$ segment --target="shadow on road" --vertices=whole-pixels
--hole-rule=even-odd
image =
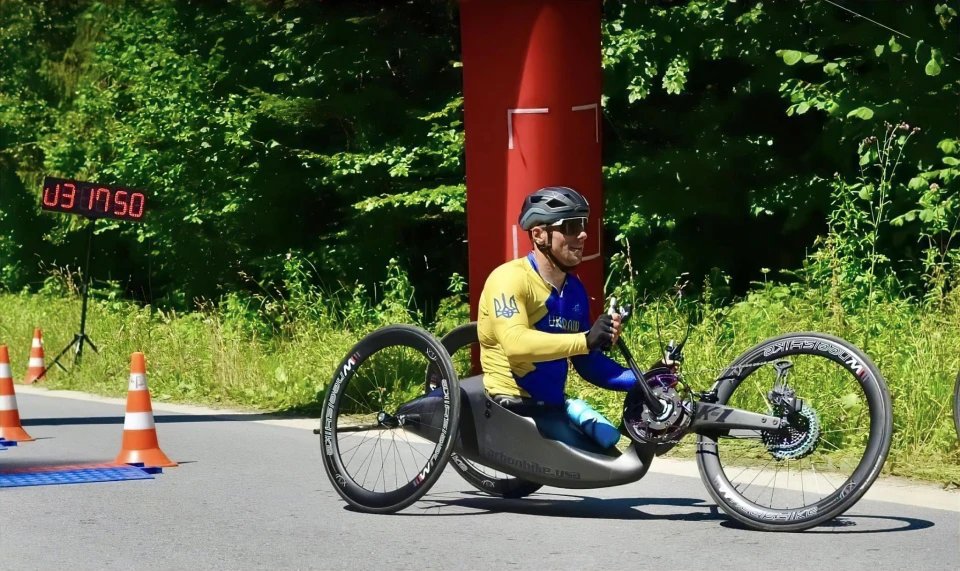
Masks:
[[[246,414],[226,413],[224,414],[203,414],[199,415],[185,414],[154,414],[154,419],[157,424],[164,423],[230,422],[244,422],[270,420],[283,420],[310,419],[310,417],[300,416],[288,416],[266,413],[252,413]],[[124,424],[124,416],[95,416],[93,417],[61,417],[22,419],[20,423],[24,426],[98,425]],[[317,421],[319,427],[319,419],[311,419]]]
[[[549,517],[629,520],[672,521],[719,521],[721,526],[730,529],[751,530],[739,522],[731,519],[712,502],[691,498],[598,498],[568,494],[544,494],[516,500],[489,497],[476,492],[468,492],[465,498],[463,493],[429,494],[421,500],[421,513],[414,512],[409,508],[403,515],[480,515],[500,512]],[[845,515],[826,522],[815,528],[797,533],[818,534],[846,534],[885,533],[926,529],[935,526],[933,522],[921,519],[896,516],[858,515]],[[479,512],[446,511],[456,507],[473,509]],[[684,508],[682,511],[669,508]]]
[[[464,493],[448,494],[457,497],[445,498],[445,494],[429,494],[421,501],[423,514],[411,513],[407,515],[438,515],[436,508],[441,506],[468,508],[484,512],[501,512],[550,517],[629,520],[701,521],[726,519],[718,510],[716,505],[694,498],[599,498],[566,494],[542,494],[522,499],[510,499],[494,498],[477,493],[467,492],[468,497],[462,497]],[[639,508],[645,506],[694,508],[698,511],[680,513],[648,513]],[[448,515],[472,515],[457,511]]]
[[[850,534],[883,533],[920,530],[934,527],[934,523],[928,520],[896,516],[859,515],[859,516],[844,515],[833,519],[809,530],[795,533],[814,534]],[[865,529],[859,527],[864,523],[860,520],[874,520],[878,522],[891,522],[890,527],[872,527]],[[720,524],[721,526],[733,529],[749,530],[746,526],[737,521],[729,519]]]

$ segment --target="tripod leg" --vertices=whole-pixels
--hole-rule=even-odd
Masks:
[[[77,336],[77,349],[74,362],[78,365],[82,359],[83,345],[86,344],[90,346],[95,353],[99,353],[98,349],[96,346],[85,333],[82,333]]]
[[[48,365],[37,379],[37,381],[43,378],[50,369],[55,365],[65,372],[68,370],[59,362],[61,358],[73,345],[77,343],[80,338],[80,335],[75,335],[73,340],[56,355],[49,366]]]
[[[84,340],[88,343],[97,351],[95,346],[88,339],[85,332],[90,282],[90,265],[92,254],[92,244],[94,233],[95,220],[91,219],[89,226],[87,256],[83,276],[81,313],[80,330],[74,362],[76,366],[81,361],[83,352]]]
[[[92,342],[88,336],[84,335],[83,337],[83,341],[89,345],[95,353],[99,353],[98,349],[94,343]]]

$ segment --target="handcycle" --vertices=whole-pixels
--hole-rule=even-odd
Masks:
[[[369,513],[394,513],[414,503],[434,485],[448,462],[471,485],[485,494],[505,498],[523,498],[546,486],[576,489],[600,488],[635,482],[646,474],[655,457],[674,447],[685,434],[697,434],[695,457],[701,478],[712,498],[732,518],[753,529],[771,531],[803,531],[843,514],[863,496],[878,476],[889,450],[892,430],[891,400],[885,381],[869,357],[843,339],[816,332],[791,333],[765,340],[741,354],[716,377],[709,391],[696,392],[687,385],[682,369],[685,340],[667,345],[663,359],[648,372],[639,368],[622,337],[616,346],[641,382],[624,397],[621,430],[631,440],[627,450],[603,449],[570,424],[563,414],[524,415],[500,406],[485,394],[481,376],[471,369],[471,350],[478,340],[475,322],[458,327],[441,339],[410,325],[388,325],[362,338],[339,365],[324,395],[320,429],[323,464],[335,491],[354,508]],[[461,380],[455,360],[466,377]]]

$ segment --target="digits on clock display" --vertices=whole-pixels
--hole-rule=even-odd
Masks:
[[[42,195],[42,209],[81,215],[93,218],[108,218],[132,221],[142,221],[146,210],[146,196],[143,191],[79,181],[45,177]]]

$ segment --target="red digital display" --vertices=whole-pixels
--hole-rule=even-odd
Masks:
[[[136,190],[123,187],[102,185],[102,184],[65,179],[46,177],[44,181],[41,206],[42,210],[62,212],[80,215],[90,218],[108,218],[129,221],[142,221],[146,211],[146,194],[141,190]]]

